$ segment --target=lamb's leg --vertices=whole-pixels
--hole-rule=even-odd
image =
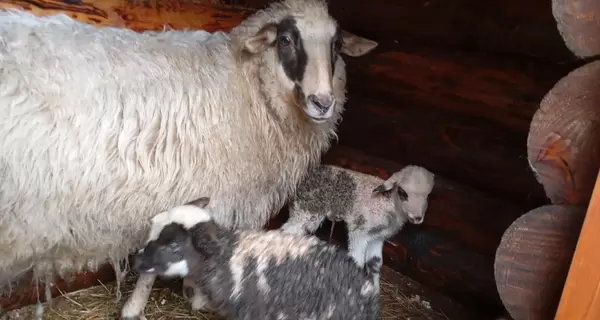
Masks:
[[[366,260],[365,260],[367,252],[368,244],[371,238],[365,231],[358,229],[359,230],[352,231],[348,233],[348,253],[354,260],[359,267],[363,268]]]
[[[324,214],[311,212],[307,210],[301,209],[297,209],[295,205],[291,205],[289,212],[289,217],[285,224],[280,227],[280,230],[287,233],[301,235],[314,234],[324,220],[326,215]]]
[[[198,285],[194,279],[186,276],[183,280],[183,295],[191,304],[191,310],[210,311],[214,311],[214,309],[210,303],[209,299],[202,293]]]
[[[365,263],[367,268],[369,268],[369,272],[373,275],[374,284],[379,291],[379,284],[380,272],[382,265],[382,253],[384,242],[384,240],[380,239],[373,239],[368,243],[365,258]]]
[[[121,314],[122,320],[141,320],[145,319],[143,313],[157,275],[149,274],[141,274],[138,278],[137,282],[131,295],[125,304],[122,310]]]

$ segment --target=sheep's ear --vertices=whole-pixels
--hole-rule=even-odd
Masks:
[[[275,42],[277,34],[277,27],[273,24],[269,24],[257,32],[257,34],[250,38],[245,41],[244,46],[244,50],[252,54],[262,53],[265,50]]]
[[[210,200],[210,198],[208,197],[202,197],[198,199],[190,202],[187,204],[192,205],[193,205],[203,209],[204,208],[209,204]]]
[[[374,49],[378,46],[377,42],[366,38],[360,37],[349,32],[341,29],[342,42],[341,53],[345,54],[349,56],[354,57],[362,56],[368,53]]]

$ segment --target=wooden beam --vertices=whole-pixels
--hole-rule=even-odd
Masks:
[[[484,192],[522,204],[526,207],[524,212],[547,202],[542,186],[537,181],[527,161],[525,144],[527,132],[516,131],[488,120],[459,114],[448,110],[408,103],[390,103],[359,97],[351,93],[339,130],[339,143],[371,155],[403,163],[411,163],[424,166],[436,173],[455,181],[459,181]]]
[[[113,0],[96,0],[74,1],[50,0],[6,0],[0,2],[0,8],[16,8],[29,11],[39,16],[63,13],[77,20],[99,26],[108,26],[125,27],[138,31],[172,29],[203,29],[211,32],[221,30],[229,30],[240,22],[243,18],[252,13],[252,10],[234,9],[225,7],[208,5],[212,0],[197,1],[175,0],[156,0],[152,6],[149,1]]]
[[[408,44],[418,43],[436,46],[451,47],[455,50],[480,51],[533,57],[555,61],[571,61],[575,58],[563,43],[552,15],[551,2],[547,0],[530,0],[525,2],[518,0],[490,1],[470,0],[436,1],[356,0],[329,0],[331,14],[338,20],[343,28],[379,42],[392,41]],[[271,0],[236,0],[235,4],[259,9]]]
[[[560,66],[554,64],[502,56],[492,56],[474,52],[465,52],[414,45],[401,45],[390,42],[380,42],[377,48],[366,56],[358,58],[346,57],[348,78],[348,90],[353,93],[377,99],[394,101],[399,105],[417,105],[451,111],[470,117],[483,119],[505,127],[509,131],[526,133],[529,129],[530,121],[544,95],[564,76],[573,69],[570,65]]]
[[[600,275],[600,252],[597,247],[600,242],[600,203],[600,176],[598,174],[592,198],[589,204],[584,222],[566,281],[558,309],[554,320],[595,320],[600,319]]]
[[[591,197],[595,182],[595,175],[600,168],[600,91],[598,87],[600,80],[600,61],[595,61],[584,65],[574,70],[560,80],[547,94],[542,101],[531,122],[530,132],[527,141],[527,149],[529,162],[536,172],[536,177],[543,186],[547,197],[555,204],[578,204],[587,205]]]
[[[494,265],[496,284],[501,298],[505,307],[515,319],[543,320],[553,319],[567,274],[585,214],[585,207],[576,205],[545,205],[530,211],[517,219],[506,231],[498,248]]]
[[[569,49],[577,56],[581,58],[590,58],[600,55],[600,2],[596,0],[552,0],[552,8],[553,15],[557,22],[559,31]]]

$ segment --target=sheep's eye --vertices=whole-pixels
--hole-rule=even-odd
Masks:
[[[408,195],[405,190],[399,187],[398,188],[398,195],[400,199],[400,200],[405,201],[408,199]]]
[[[285,35],[281,36],[280,36],[278,40],[279,45],[286,47],[290,45],[292,41],[291,40],[289,36]]]

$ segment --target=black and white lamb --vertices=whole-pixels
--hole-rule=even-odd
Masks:
[[[385,181],[378,177],[330,165],[321,165],[314,168],[302,181],[290,207],[289,218],[280,230],[292,234],[313,234],[327,217],[330,221],[345,221],[348,229],[348,251],[359,266],[364,266],[365,262],[374,258],[381,262],[384,241],[398,233],[407,221],[414,224],[423,223],[428,204],[428,197],[434,187],[434,174],[422,167],[410,165],[395,173]]]
[[[187,295],[201,295],[210,308],[215,310],[228,319],[243,320],[327,319],[332,320],[358,320],[381,319],[379,292],[374,283],[373,275],[379,273],[379,261],[370,261],[367,268],[359,268],[346,252],[315,237],[288,234],[277,230],[267,231],[238,230],[234,231],[221,227],[213,221],[211,215],[205,208],[209,202],[209,198],[202,198],[190,204],[179,206],[152,217],[151,229],[146,246],[137,253],[134,265],[139,272],[169,277],[184,277],[195,281],[194,288],[189,287],[183,288]],[[195,289],[203,292],[187,292]]]

